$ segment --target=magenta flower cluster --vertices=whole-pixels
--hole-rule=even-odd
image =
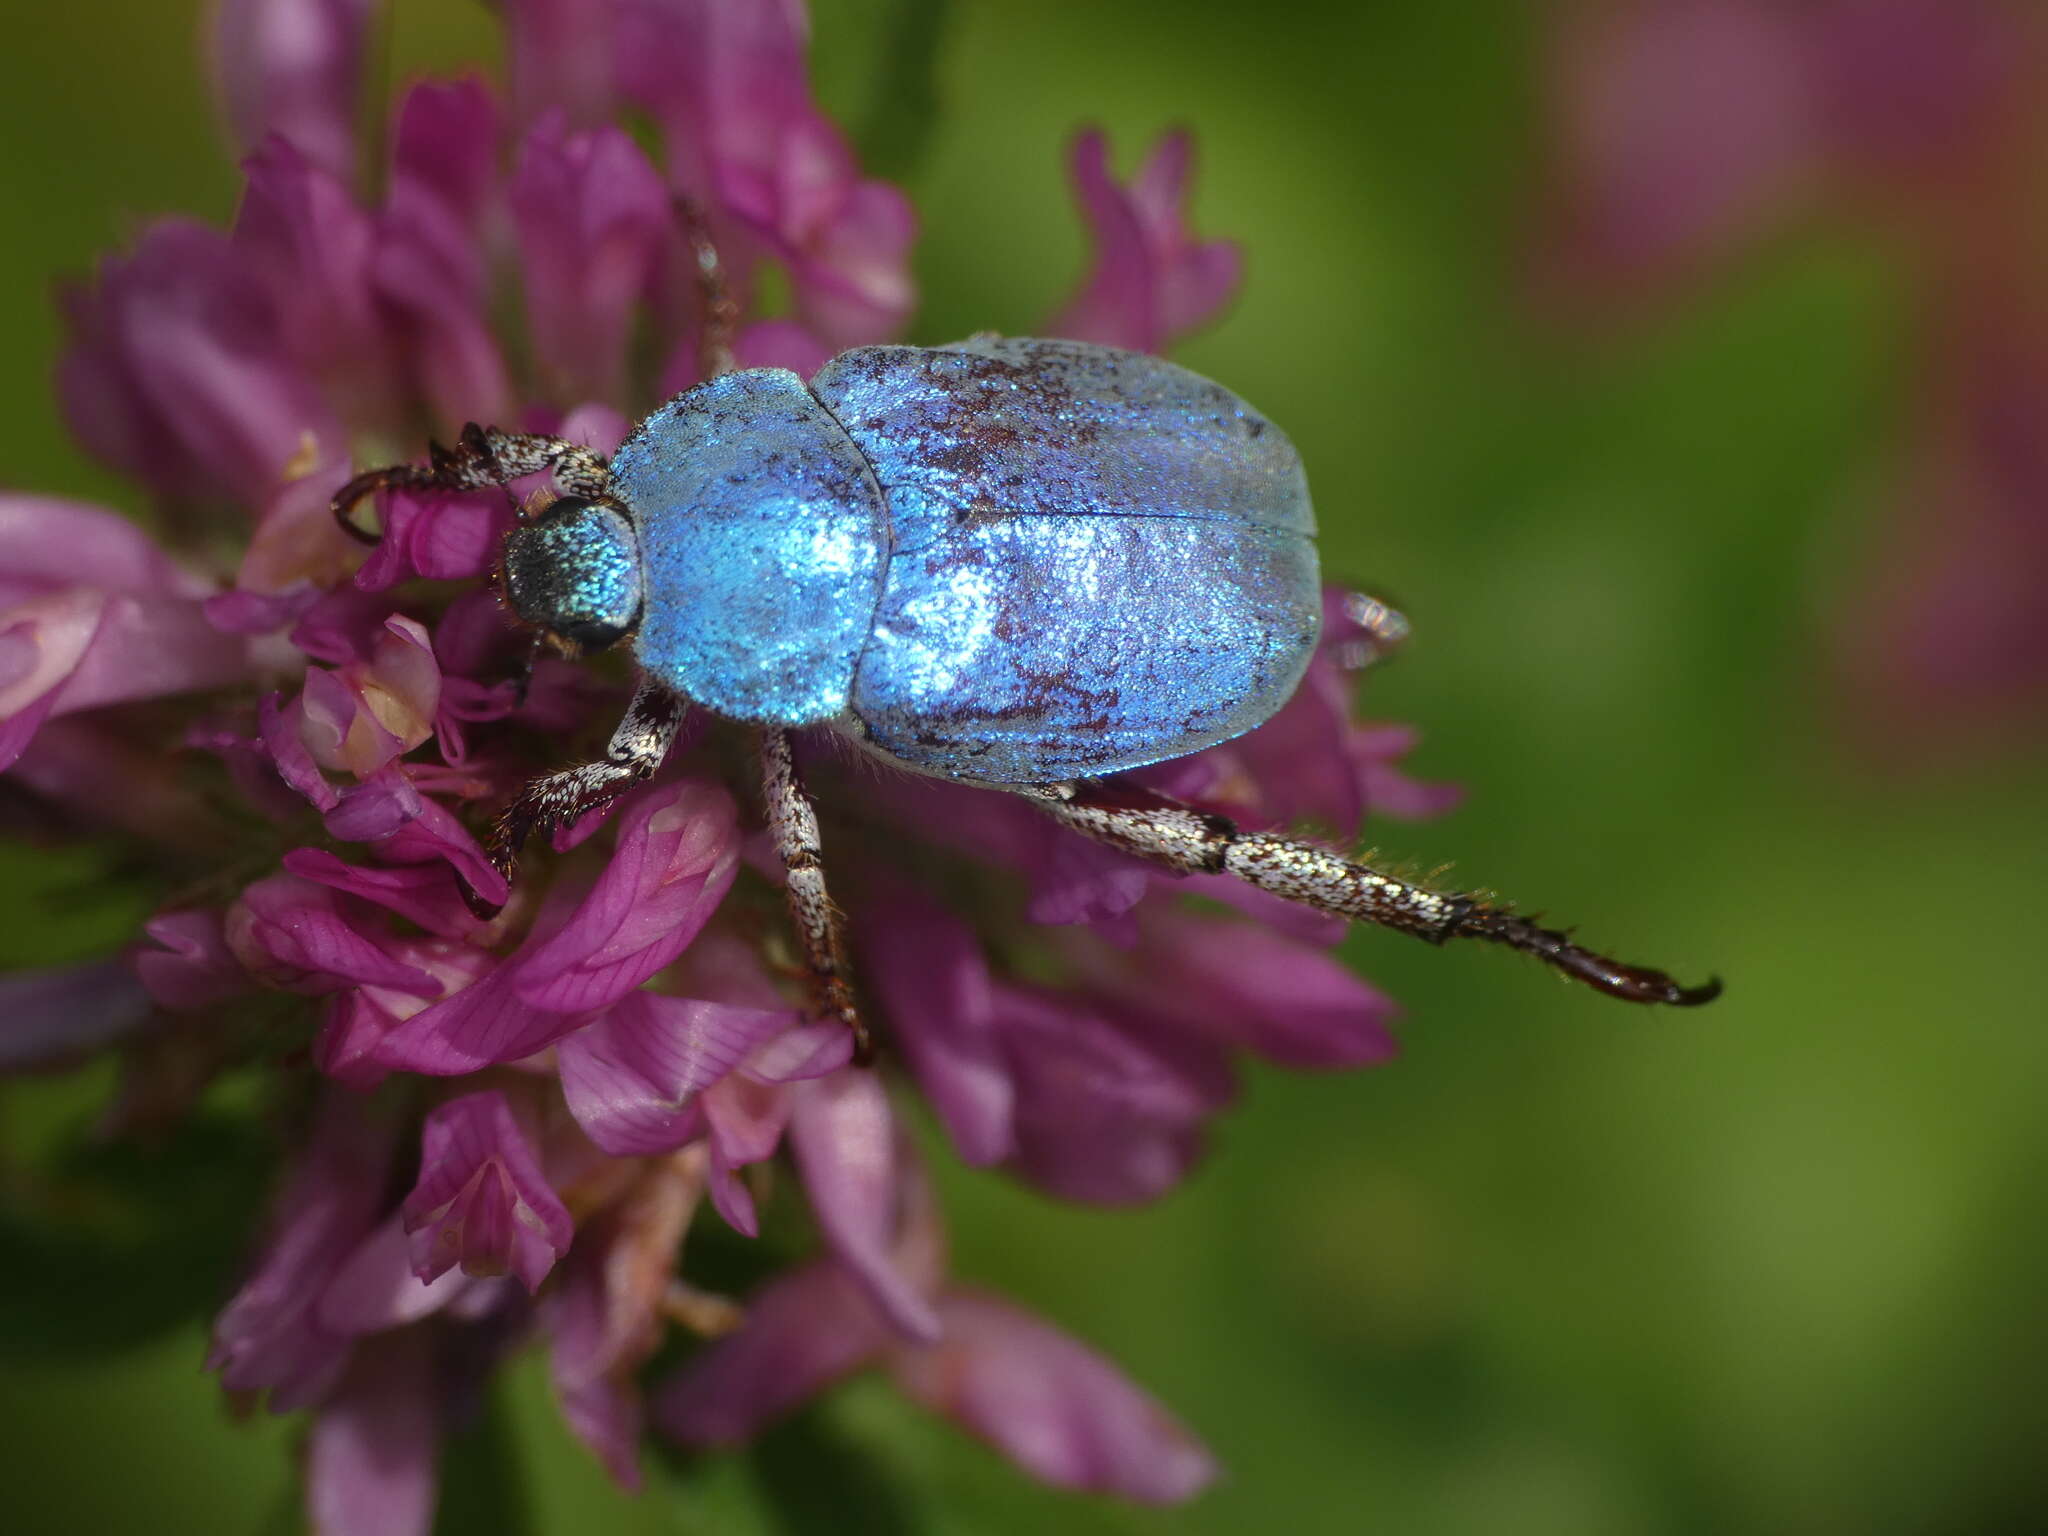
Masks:
[[[2048,165],[2048,16],[2023,0],[1636,0],[1554,9],[1547,97],[1552,191],[1539,250],[1546,278],[1593,310],[1622,311],[1727,264],[1771,234],[1827,213],[1881,234],[1902,257],[1910,392],[1902,402],[1870,557],[1848,584],[1835,648],[1847,695],[1887,754],[1946,750],[1960,727],[2038,734],[2048,687],[2048,455],[2040,447],[2048,409],[2048,243],[2033,212]]]
[[[338,1533],[423,1531],[434,1507],[436,1447],[454,1412],[507,1349],[543,1343],[566,1421],[623,1484],[635,1484],[643,1425],[688,1447],[733,1444],[851,1370],[872,1367],[1047,1481],[1155,1502],[1189,1497],[1215,1470],[1196,1439],[1096,1352],[948,1273],[940,1219],[896,1101],[921,1092],[960,1156],[1081,1202],[1150,1200],[1186,1175],[1247,1051],[1304,1069],[1366,1065],[1389,1055],[1391,1004],[1328,955],[1339,925],[1225,880],[1178,880],[1056,827],[1023,802],[882,773],[820,741],[804,744],[885,1054],[878,1068],[853,1066],[846,1032],[801,1010],[771,854],[716,722],[695,718],[656,780],[535,849],[512,890],[481,852],[474,829],[526,779],[600,740],[625,698],[620,677],[550,658],[519,682],[525,643],[488,589],[510,512],[504,498],[396,494],[368,554],[334,527],[327,502],[355,465],[400,459],[473,418],[614,448],[633,415],[695,381],[701,316],[677,192],[705,211],[741,306],[740,361],[811,368],[841,348],[897,336],[911,313],[913,214],[901,191],[867,177],[807,89],[803,16],[792,0],[503,0],[510,86],[427,81],[398,94],[375,166],[357,141],[372,0],[227,0],[218,17],[217,80],[248,178],[232,229],[165,218],[68,296],[63,408],[83,443],[150,491],[165,545],[105,509],[0,494],[0,762],[62,828],[115,841],[174,893],[134,950],[96,965],[9,980],[0,1066],[38,1067],[113,1045],[136,1067],[115,1119],[172,1118],[221,1073],[256,1070],[299,1133],[243,1282],[216,1319],[210,1363],[227,1389],[311,1414],[307,1492],[318,1529]],[[1449,798],[1398,773],[1408,733],[1352,722],[1342,660],[1359,635],[1333,600],[1325,648],[1296,699],[1259,732],[1154,773],[1160,786],[1258,827],[1309,822],[1349,838],[1369,810],[1420,816]],[[1095,262],[1049,330],[1152,349],[1214,316],[1239,283],[1238,251],[1188,231],[1189,140],[1170,135],[1125,184],[1092,133],[1072,159]],[[814,1258],[740,1299],[694,1285],[684,1249],[702,1206],[751,1237],[773,1158],[792,1165],[817,1235]],[[642,1366],[675,1327],[706,1340],[643,1393]],[[630,109],[659,127],[659,164],[617,124]],[[505,909],[479,918],[463,886]]]

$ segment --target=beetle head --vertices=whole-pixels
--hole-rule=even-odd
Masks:
[[[640,555],[634,528],[622,509],[610,501],[565,496],[507,535],[502,563],[504,597],[520,619],[570,653],[606,648],[629,635],[639,622],[643,601]]]

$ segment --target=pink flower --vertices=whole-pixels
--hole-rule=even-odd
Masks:
[[[956,1421],[1043,1482],[1150,1503],[1175,1503],[1191,1497],[1215,1477],[1216,1465],[1200,1442],[1100,1355],[998,1297],[942,1283],[942,1240],[922,1177],[911,1171],[896,1181],[906,1212],[890,1257],[904,1267],[902,1283],[934,1292],[929,1335],[907,1337],[850,1266],[828,1260],[774,1281],[748,1300],[745,1326],[702,1352],[656,1391],[654,1417],[666,1434],[690,1447],[740,1443],[837,1379],[865,1368],[884,1367],[905,1396]]]
[[[239,681],[250,671],[246,645],[213,630],[202,608],[207,585],[162,554],[133,525],[107,511],[49,498],[0,496],[0,768],[19,759],[45,720],[131,701],[202,690]]]
[[[413,1271],[426,1284],[458,1264],[470,1276],[514,1273],[533,1292],[571,1242],[572,1218],[542,1174],[535,1152],[501,1092],[481,1092],[443,1103],[426,1118],[419,1181],[402,1207],[411,1246]]]
[[[1094,244],[1094,264],[1081,289],[1047,325],[1047,332],[1143,351],[1163,351],[1177,338],[1212,322],[1240,284],[1243,257],[1235,242],[1196,242],[1188,228],[1186,211],[1193,165],[1193,138],[1183,130],[1164,135],[1128,184],[1119,184],[1109,171],[1107,138],[1098,130],[1088,130],[1074,142],[1071,164],[1076,200]]]
[[[368,1342],[358,1350],[350,1367],[316,1417],[306,1454],[307,1509],[314,1529],[324,1532],[387,1536],[425,1536],[430,1529],[438,1490],[436,1463],[443,1419],[427,1339],[403,1332]]]
[[[2029,216],[2040,177],[2041,101],[2048,98],[2048,32],[2037,9],[1996,0],[1822,0],[1792,7],[1761,0],[1674,0],[1559,12],[1549,95],[1552,193],[1535,250],[1547,291],[1571,298],[1578,321],[1615,316],[1719,272],[1775,230],[1833,212],[1885,236],[1906,254],[1916,386],[1890,439],[1905,445],[1886,477],[1903,491],[1872,511],[1873,547],[1834,644],[1853,715],[1891,752],[1952,739],[1960,727],[2035,733],[2048,674],[2048,639],[2033,595],[2048,561],[2041,464],[2021,443],[2038,422],[2048,349],[2039,324],[2048,254]]]
[[[352,166],[367,28],[376,0],[220,0],[213,32],[214,60],[222,100],[234,138],[243,148],[254,148],[272,133],[291,143],[310,160],[344,176]]]
[[[340,423],[281,342],[281,316],[273,292],[249,257],[220,232],[187,220],[168,219],[149,227],[131,256],[104,262],[96,285],[73,289],[64,300],[74,342],[59,366],[57,384],[67,421],[84,444],[115,469],[141,479],[165,497],[260,503],[286,482],[340,455]]]
[[[112,513],[32,496],[0,499],[0,766],[160,882],[162,908],[124,953],[6,981],[0,1068],[44,1069],[101,1048],[122,1051],[160,1119],[233,1064],[262,1086],[287,1149],[269,1220],[215,1329],[210,1362],[227,1388],[312,1417],[304,1473],[314,1522],[349,1536],[430,1528],[439,1442],[509,1349],[544,1343],[563,1419],[622,1484],[637,1481],[644,1418],[688,1445],[736,1440],[837,1376],[870,1365],[1043,1480],[1157,1503],[1190,1497],[1215,1474],[1206,1450],[1102,1357],[1008,1304],[949,1281],[936,1205],[904,1128],[902,1098],[921,1089],[961,1153],[1069,1197],[1113,1205],[1156,1197],[1191,1167],[1247,1053],[1315,1069],[1383,1060],[1393,1005],[1330,959],[1331,923],[1244,890],[1174,878],[1058,827],[1022,801],[855,768],[826,740],[800,745],[822,800],[872,812],[832,831],[833,882],[857,916],[854,962],[887,1025],[879,1063],[856,1065],[844,1025],[818,1019],[791,965],[758,804],[727,733],[698,711],[648,782],[528,848],[515,885],[484,854],[490,818],[526,781],[599,742],[625,704],[616,677],[531,651],[487,585],[526,482],[471,495],[392,494],[367,553],[327,513],[355,458],[475,419],[561,434],[609,453],[666,388],[697,378],[702,324],[690,229],[706,223],[730,265],[742,363],[813,370],[842,347],[895,337],[911,311],[909,201],[870,176],[809,93],[804,15],[790,0],[504,0],[513,101],[479,79],[412,84],[391,105],[388,165],[369,166],[355,132],[370,0],[229,0],[220,9],[216,67],[246,181],[232,231],[167,219],[72,294],[59,393],[80,440],[153,493],[179,550],[168,554]],[[1447,794],[1400,777],[1406,732],[1352,721],[1345,659],[1365,635],[1334,597],[1326,644],[1298,698],[1262,731],[1151,776],[1254,827],[1308,821],[1348,837],[1368,815],[1428,813]],[[1098,260],[1061,322],[1076,335],[1157,348],[1216,315],[1238,283],[1237,249],[1189,233],[1190,141],[1170,134],[1125,185],[1094,134],[1078,143],[1074,171]],[[749,1239],[802,1203],[815,1250],[739,1303],[695,1284],[688,1238],[714,1217]],[[643,1409],[642,1372],[676,1327],[715,1336]],[[1015,913],[1040,926],[1030,979],[1008,966]],[[626,106],[653,116],[658,156],[627,133]],[[939,899],[950,866],[988,897]],[[1230,915],[1181,910],[1190,891],[1229,903]]]
[[[320,1323],[316,1309],[322,1281],[375,1224],[384,1196],[382,1186],[393,1148],[387,1128],[345,1093],[324,1093],[305,1150],[278,1200],[265,1249],[252,1274],[218,1317],[208,1364],[232,1391],[269,1391],[272,1410],[283,1412],[317,1401],[334,1385],[347,1361],[350,1339]]]
[[[906,259],[916,224],[908,200],[894,187],[861,177],[846,137],[811,104],[803,59],[807,26],[798,0],[619,0],[619,89],[645,107],[664,129],[675,184],[708,206],[716,229],[740,257],[739,275],[746,277],[750,251],[781,262],[794,285],[798,320],[833,350],[891,337],[908,315],[915,297]]]
[[[567,401],[622,398],[625,350],[636,308],[653,293],[676,255],[677,237],[670,196],[655,168],[624,133],[608,126],[570,134],[559,115],[550,115],[528,132],[509,190],[519,240],[530,329],[544,375],[560,382],[554,392]]]

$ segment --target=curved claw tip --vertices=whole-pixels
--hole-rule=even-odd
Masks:
[[[1721,996],[1724,990],[1723,981],[1715,975],[1699,986],[1687,988],[1673,985],[1672,993],[1666,1000],[1671,1006],[1694,1007],[1711,1002]]]
[[[354,520],[354,514],[367,494],[352,495],[348,486],[330,502],[330,510],[335,521],[344,533],[357,542],[373,547],[381,543],[382,535],[364,528]]]
[[[465,880],[458,877],[458,888],[465,905],[480,922],[492,922],[503,910],[506,902],[490,900],[479,893]]]

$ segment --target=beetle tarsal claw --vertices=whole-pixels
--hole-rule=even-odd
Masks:
[[[353,540],[374,547],[382,542],[382,533],[366,528],[356,521],[356,514],[364,502],[373,500],[375,493],[385,481],[383,471],[371,471],[353,478],[331,499],[330,509],[335,521],[342,531]]]
[[[1686,987],[1661,970],[1624,963],[1585,948],[1571,941],[1570,932],[1543,928],[1532,918],[1526,918],[1504,909],[1475,904],[1442,937],[1464,936],[1494,941],[1540,959],[1568,977],[1614,998],[1635,1003],[1691,1007],[1713,1001],[1724,990],[1718,977],[1696,987]]]

